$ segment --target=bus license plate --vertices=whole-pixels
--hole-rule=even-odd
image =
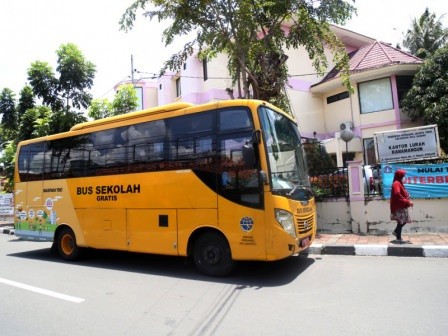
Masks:
[[[311,238],[308,237],[304,238],[301,242],[301,247],[304,248],[308,247],[310,243],[310,239]]]

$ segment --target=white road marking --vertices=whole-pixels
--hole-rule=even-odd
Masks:
[[[2,278],[0,278],[0,283],[1,283],[12,286],[31,291],[37,293],[68,301],[76,303],[80,303],[86,300],[81,298],[80,298],[63,294],[48,290],[17,282],[9,280]]]

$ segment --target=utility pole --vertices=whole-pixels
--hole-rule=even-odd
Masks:
[[[134,69],[133,60],[133,56],[131,53],[131,77],[132,85],[134,85]]]

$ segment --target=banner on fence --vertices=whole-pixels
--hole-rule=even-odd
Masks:
[[[385,198],[390,198],[391,188],[395,171],[399,169],[404,169],[406,172],[406,178],[405,187],[410,194],[412,198],[448,198],[448,163],[441,164],[382,164],[382,173],[383,193]]]

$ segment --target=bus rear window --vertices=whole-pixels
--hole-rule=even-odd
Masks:
[[[45,154],[45,144],[46,143],[42,142],[26,145],[21,148],[19,153],[17,166],[19,170],[19,177],[22,182],[24,181],[41,180],[43,171]]]

